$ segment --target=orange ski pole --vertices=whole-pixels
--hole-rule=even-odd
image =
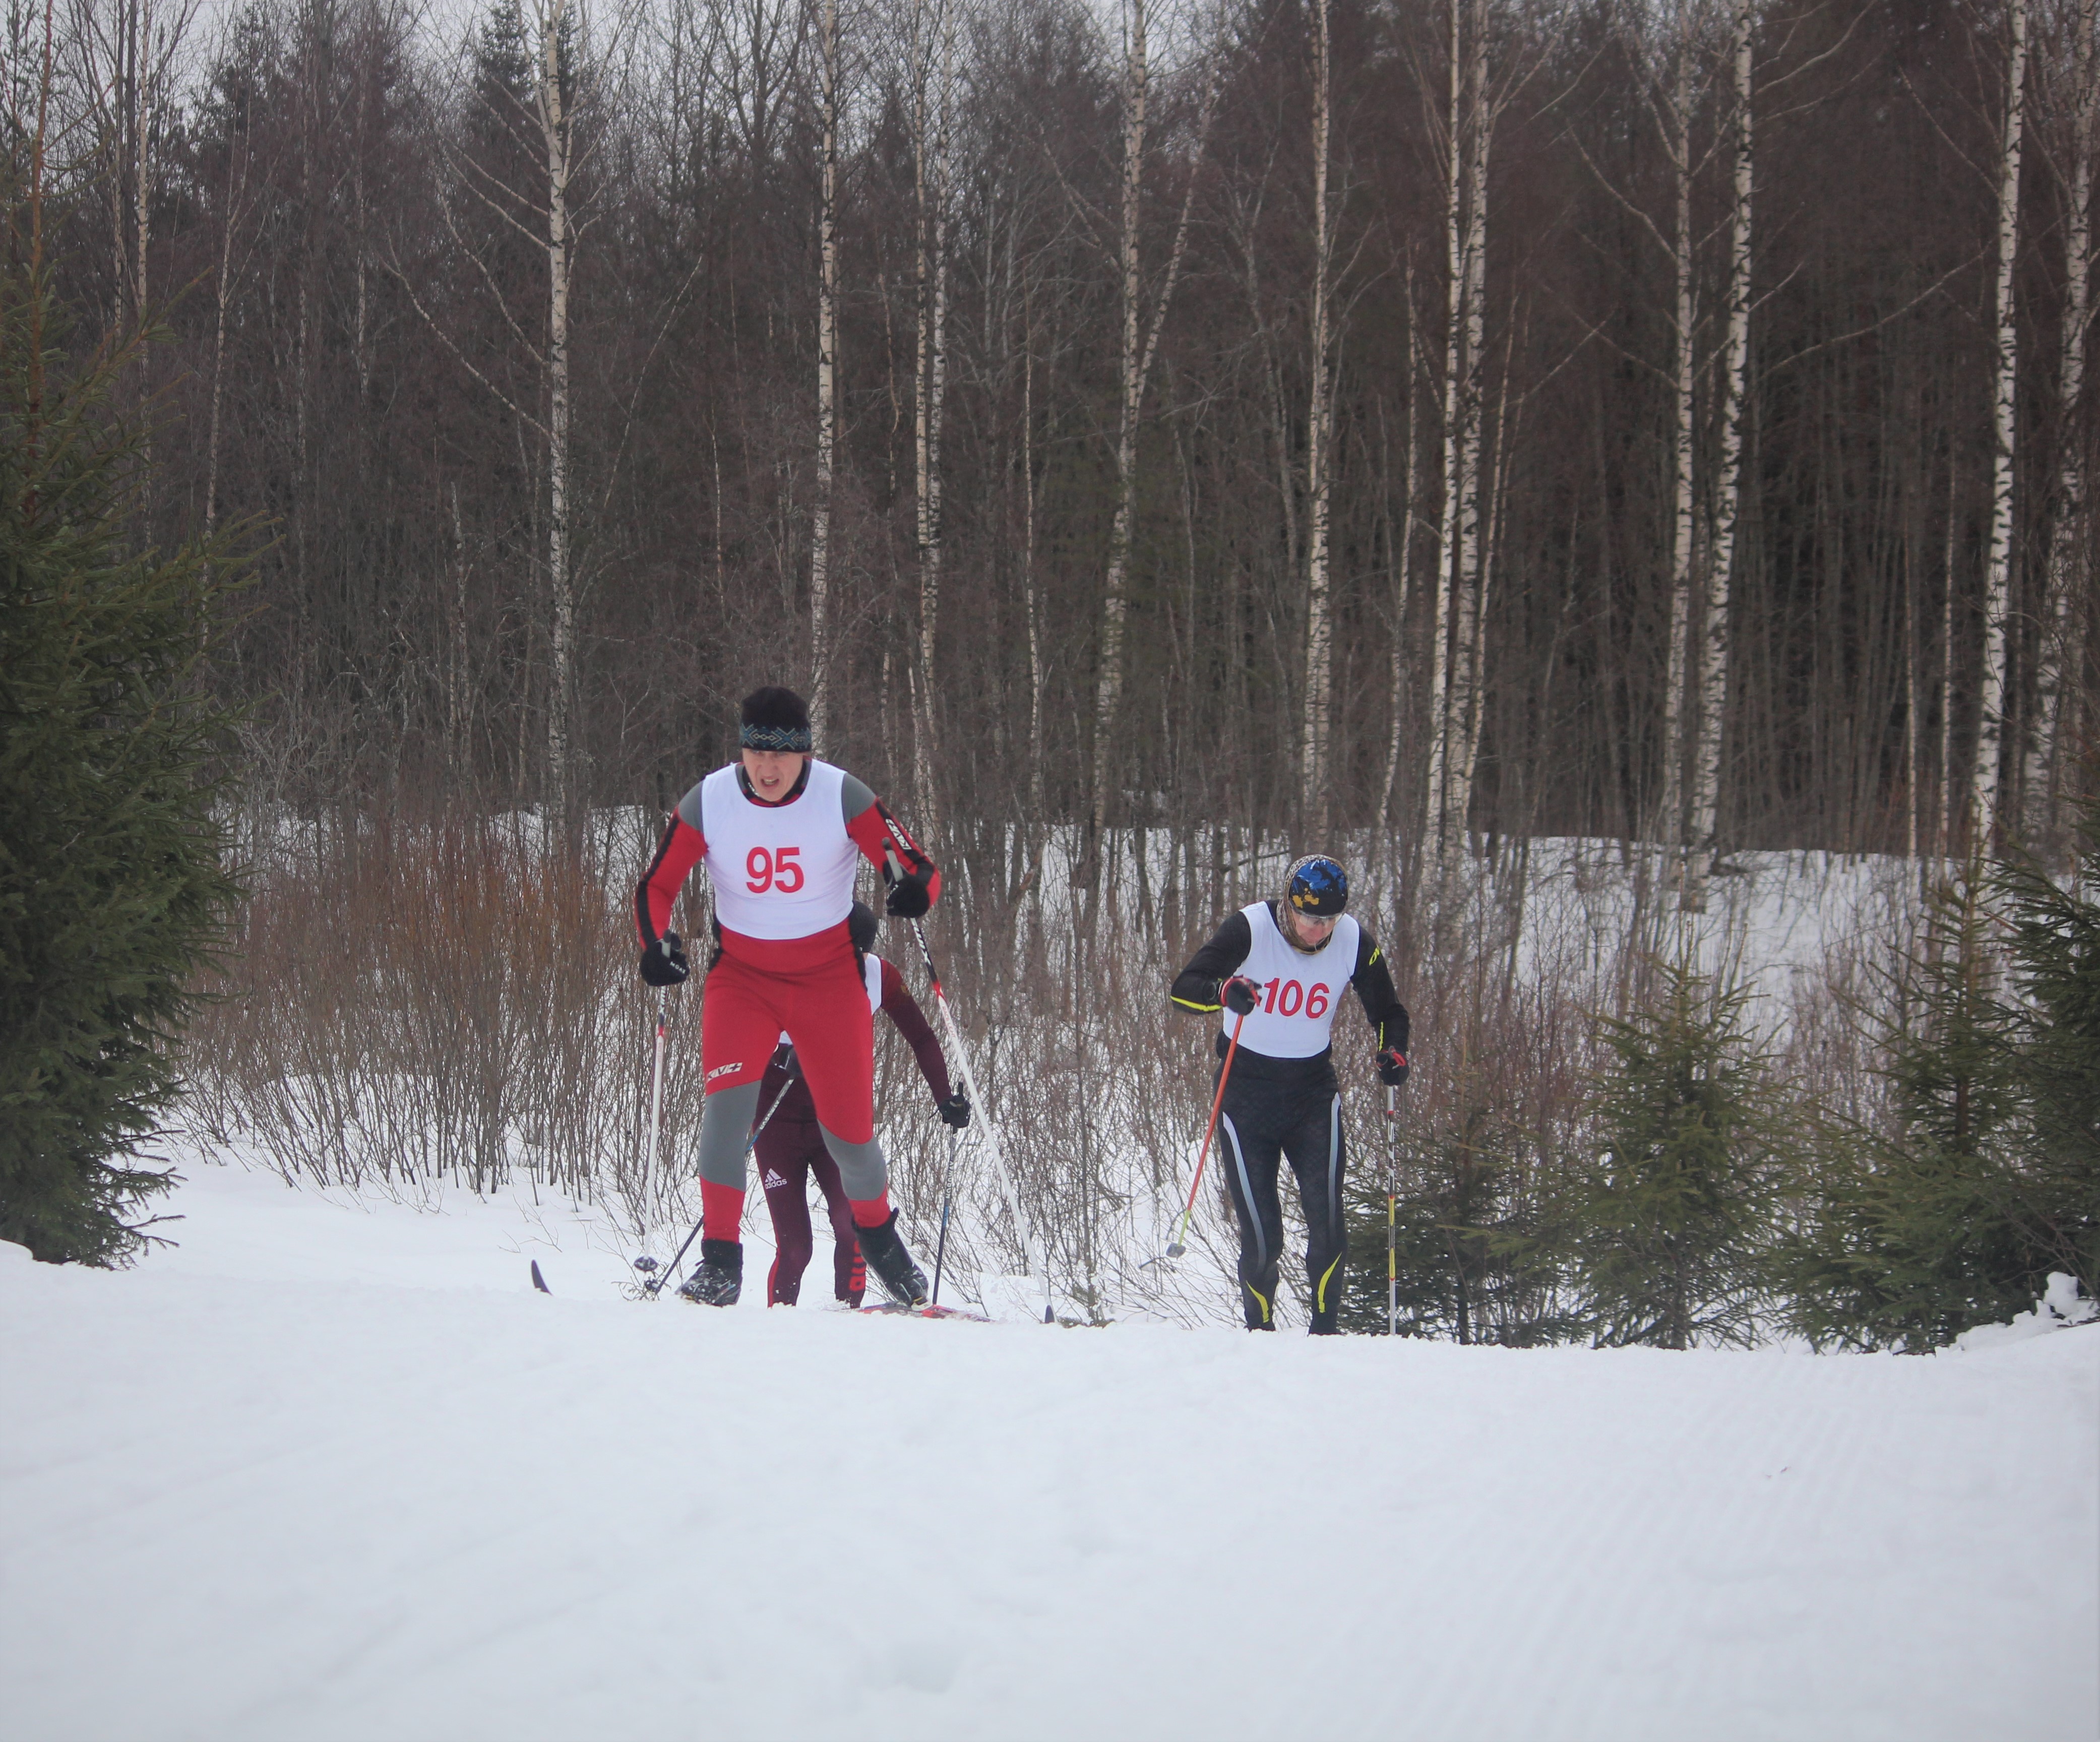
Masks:
[[[1183,1242],[1195,1202],[1211,1138],[1219,1118],[1223,1096],[1236,1054],[1239,1035],[1246,1012],[1240,1012],[1235,1022],[1201,1148],[1198,1168],[1176,1235],[1167,1249],[1167,1256],[1176,1259],[1184,1255],[1186,1248]]]

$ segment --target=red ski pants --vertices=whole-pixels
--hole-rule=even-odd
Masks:
[[[706,1093],[759,1083],[783,1031],[792,1043],[820,1124],[834,1136],[854,1144],[872,1142],[872,1012],[853,951],[841,948],[836,961],[796,973],[757,969],[726,954],[705,981],[702,1015],[702,1060]]]

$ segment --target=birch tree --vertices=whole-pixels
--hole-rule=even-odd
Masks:
[[[2029,827],[2052,831],[2063,748],[2076,730],[2067,731],[2067,716],[2077,689],[2093,578],[2085,496],[2085,444],[2081,418],[2086,345],[2091,321],[2092,205],[2097,112],[2100,112],[2100,54],[2096,54],[2096,0],[2074,0],[2070,10],[2070,118],[2067,172],[2061,176],[2064,211],[2065,281],[2057,376],[2058,461],[2043,595],[2042,625],[2034,691],[2036,722],[2023,784]]]
[[[834,460],[838,331],[836,313],[838,285],[837,179],[839,111],[838,0],[823,0],[819,32],[819,74],[822,124],[820,208],[820,265],[817,374],[818,413],[815,496],[812,515],[810,570],[812,721],[818,745],[827,744],[830,679],[828,613],[831,526],[834,495]]]
[[[947,368],[949,157],[955,0],[914,0],[911,43],[914,80],[914,165],[916,218],[917,348],[915,361],[915,439],[920,621],[918,656],[911,675],[915,699],[914,788],[919,813],[929,831],[938,814],[933,766],[938,721],[936,659],[942,580],[942,443]]]
[[[1720,753],[1727,695],[1731,607],[1737,558],[1752,280],[1754,11],[1752,0],[1734,0],[1730,55],[1732,82],[1729,129],[1732,174],[1726,336],[1722,361],[1718,471],[1696,677],[1696,723],[1682,906],[1688,911],[1705,911],[1709,875],[1716,855]]]
[[[1481,465],[1485,395],[1485,270],[1488,240],[1488,172],[1494,115],[1488,86],[1488,24],[1486,0],[1472,0],[1471,31],[1467,56],[1471,122],[1462,269],[1466,339],[1458,401],[1456,620],[1453,691],[1447,730],[1453,747],[1445,770],[1444,817],[1440,831],[1447,874],[1467,848],[1483,694],[1487,567],[1484,560]]]
[[[1462,0],[1448,0],[1448,98],[1443,117],[1444,227],[1446,284],[1446,326],[1441,381],[1441,505],[1439,516],[1436,583],[1431,607],[1428,705],[1430,747],[1427,798],[1428,831],[1436,844],[1440,868],[1444,862],[1446,771],[1449,762],[1450,658],[1451,620],[1457,577],[1460,377],[1466,298],[1463,213],[1466,132],[1462,101]]]
[[[1448,99],[1443,125],[1447,318],[1443,382],[1442,511],[1440,520],[1437,581],[1431,622],[1429,831],[1437,845],[1440,881],[1449,875],[1465,849],[1471,801],[1471,761],[1467,742],[1477,701],[1479,674],[1476,664],[1480,527],[1480,465],[1485,360],[1485,271],[1487,241],[1487,170],[1493,117],[1488,92],[1485,0],[1451,0],[1449,11]]]
[[[2028,0],[2008,0],[2005,98],[1997,174],[1996,272],[1994,286],[1995,353],[1992,390],[1993,475],[1983,605],[1985,640],[1977,743],[1969,803],[1971,851],[1986,851],[2005,823],[2005,783],[2014,770],[2006,747],[2011,571],[2014,509],[2018,346],[2014,292],[2018,243],[2018,191],[2024,120],[2024,90],[2028,29]]]
[[[1331,117],[1331,54],[1330,0],[1311,0],[1314,60],[1312,125],[1314,184],[1313,284],[1310,315],[1312,378],[1308,421],[1308,545],[1304,696],[1299,748],[1300,790],[1313,838],[1324,838],[1328,814],[1331,669],[1329,577],[1333,401],[1331,315],[1333,245],[1329,196]]]
[[[1114,509],[1103,597],[1091,774],[1092,834],[1097,838],[1105,824],[1114,784],[1114,725],[1124,681],[1129,564],[1136,503],[1137,448],[1145,392],[1182,266],[1197,179],[1219,91],[1219,59],[1211,54],[1187,180],[1162,280],[1148,310],[1145,302],[1141,259],[1143,176],[1147,152],[1150,71],[1147,0],[1130,0],[1125,23],[1120,225],[1117,247],[1122,325]]]
[[[547,561],[549,594],[549,686],[547,744],[549,805],[554,814],[566,821],[571,810],[572,678],[575,650],[575,596],[571,565],[569,307],[573,265],[569,194],[575,170],[574,113],[567,100],[565,35],[570,24],[569,0],[534,0],[538,36],[536,113],[545,156],[545,243],[549,288],[547,368],[549,400],[547,468],[549,503]]]
[[[1695,50],[1694,12],[1688,0],[1679,0],[1675,10],[1667,94],[1655,103],[1672,181],[1672,224],[1667,243],[1673,280],[1671,334],[1671,509],[1669,560],[1669,624],[1662,719],[1662,762],[1657,834],[1674,868],[1683,839],[1683,703],[1693,576],[1695,400],[1695,302],[1692,207],[1694,171],[1692,134],[1692,64]]]
[[[566,821],[572,816],[576,602],[573,569],[571,307],[577,247],[590,221],[576,207],[577,182],[591,150],[581,130],[586,117],[607,103],[607,77],[615,65],[629,15],[618,14],[593,66],[579,67],[585,24],[576,0],[533,0],[531,13],[500,10],[493,42],[515,27],[532,55],[523,87],[494,73],[476,80],[477,97],[497,138],[509,140],[518,154],[513,161],[497,161],[462,148],[452,155],[460,187],[509,232],[527,241],[544,262],[547,299],[543,342],[535,340],[501,283],[466,242],[453,214],[446,215],[450,234],[474,263],[479,286],[493,298],[501,324],[527,353],[542,380],[544,413],[477,365],[424,302],[414,279],[397,258],[390,265],[412,306],[461,366],[512,414],[522,442],[527,430],[542,442],[547,509],[545,537],[548,658],[545,800],[550,814]]]
[[[1392,466],[1389,452],[1384,456],[1380,474],[1388,499],[1383,505],[1390,585],[1393,598],[1388,739],[1375,829],[1377,838],[1387,838],[1392,817],[1392,806],[1400,774],[1406,724],[1407,621],[1410,594],[1411,562],[1418,487],[1418,385],[1423,373],[1411,264],[1405,275],[1408,370],[1403,483],[1401,501],[1396,511],[1390,501]],[[1383,407],[1381,404],[1381,431],[1383,435]]]

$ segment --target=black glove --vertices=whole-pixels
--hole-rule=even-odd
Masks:
[[[908,920],[917,919],[925,915],[932,906],[929,886],[933,873],[932,865],[923,861],[909,873],[889,884],[885,911],[891,916]]]
[[[1236,976],[1228,980],[1221,989],[1221,1000],[1225,1008],[1239,1016],[1252,1013],[1262,989],[1257,983],[1246,977]]]
[[[958,1131],[966,1129],[971,1121],[972,1109],[965,1092],[958,1090],[938,1105],[938,1113],[942,1122]]]
[[[679,935],[668,931],[643,950],[639,964],[640,977],[651,986],[667,987],[680,985],[688,979],[690,969]]]
[[[1388,1047],[1376,1054],[1376,1063],[1381,1081],[1386,1085],[1396,1087],[1404,1084],[1408,1078],[1410,1067],[1408,1060],[1397,1047]]]

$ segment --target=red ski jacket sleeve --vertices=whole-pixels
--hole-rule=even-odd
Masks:
[[[939,1039],[895,967],[885,960],[881,963],[881,1009],[889,1016],[912,1049],[923,1074],[937,1104],[946,1101],[953,1092]]]
[[[674,813],[660,843],[658,850],[637,888],[635,912],[639,944],[646,950],[667,928],[674,902],[692,868],[704,856],[707,847],[704,836]]]
[[[865,807],[846,822],[848,833],[867,859],[886,874],[889,867],[889,850],[893,849],[907,873],[926,872],[929,903],[938,901],[942,884],[938,869],[912,837],[891,814],[880,800],[871,796]]]

